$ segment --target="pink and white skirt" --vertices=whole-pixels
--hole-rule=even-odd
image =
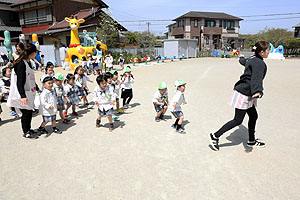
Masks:
[[[231,106],[238,109],[245,110],[246,110],[252,107],[253,106],[257,107],[257,99],[249,96],[244,95],[239,92],[235,90],[234,90],[230,99],[229,104]]]

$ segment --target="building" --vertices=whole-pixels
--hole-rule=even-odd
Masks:
[[[20,0],[0,0],[0,37],[4,37],[4,31],[6,30],[10,31],[11,37],[17,39],[22,30],[20,26],[19,20],[19,16],[17,11],[16,10],[16,9],[11,8],[10,5],[19,1]]]
[[[294,29],[294,37],[296,38],[300,38],[300,23],[298,24],[293,27]]]
[[[201,49],[219,49],[223,48],[230,49],[238,49],[242,47],[243,39],[239,37],[239,30],[240,28],[239,23],[242,19],[225,13],[219,12],[201,12],[191,11],[173,20],[177,22],[167,26],[168,30],[167,35],[169,39],[176,39],[180,38],[189,39],[194,39],[198,40],[198,44]]]
[[[73,16],[79,19],[85,19],[85,23],[80,26],[79,32],[86,30],[89,32],[94,32],[98,26],[99,16],[103,9],[109,7],[101,0],[24,0],[20,0],[16,3],[11,5],[11,8],[13,8],[19,12],[19,21],[22,28],[22,31],[26,36],[29,41],[31,41],[31,36],[34,32],[38,35],[39,43],[42,45],[51,45],[53,44],[58,46],[61,44],[68,46],[70,42],[70,30],[69,23],[65,22],[65,17],[69,17]],[[120,30],[125,30],[127,29],[120,25]]]

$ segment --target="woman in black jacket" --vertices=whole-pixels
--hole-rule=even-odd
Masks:
[[[219,150],[219,137],[229,130],[241,124],[247,112],[249,118],[248,127],[249,137],[249,141],[247,142],[247,146],[252,147],[264,147],[265,143],[256,139],[255,138],[255,129],[256,123],[258,116],[256,109],[257,99],[263,97],[263,80],[265,76],[267,71],[267,67],[262,58],[267,58],[270,52],[270,46],[268,42],[264,41],[258,41],[253,48],[255,55],[245,62],[245,70],[239,81],[235,84],[233,93],[230,100],[229,104],[235,108],[235,114],[234,119],[228,122],[224,125],[216,132],[209,135],[211,143],[213,149],[217,151]]]
[[[36,91],[38,88],[35,82],[35,76],[33,68],[32,68],[30,60],[36,57],[36,46],[31,43],[28,43],[25,48],[24,51],[14,63],[11,78],[11,84],[10,93],[6,104],[10,107],[14,107],[20,109],[22,113],[21,122],[23,132],[23,136],[27,138],[38,138],[38,134],[31,129],[32,114],[34,107],[34,102]]]

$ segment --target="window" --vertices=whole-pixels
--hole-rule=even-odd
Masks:
[[[24,20],[25,24],[37,24],[51,22],[52,20],[52,14],[51,7],[45,7],[47,8],[43,8],[35,10],[24,12]],[[22,21],[23,18],[20,14],[20,22],[22,26],[21,20]]]
[[[177,27],[184,27],[184,20],[178,20],[177,23]]]
[[[194,19],[194,27],[198,27],[198,19]]]
[[[223,20],[219,20],[219,27],[222,28],[222,24]]]
[[[214,20],[205,20],[205,27],[215,27],[216,25],[216,21]]]
[[[223,21],[223,27],[226,28],[235,28],[235,22],[233,21]]]

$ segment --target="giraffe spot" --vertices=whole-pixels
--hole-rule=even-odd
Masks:
[[[78,53],[82,55],[83,53],[84,55],[85,50],[82,48],[81,47],[78,51]]]
[[[94,52],[96,49],[97,48],[92,48],[92,52]]]
[[[65,58],[68,59],[69,57],[69,55],[67,51],[66,56]]]

